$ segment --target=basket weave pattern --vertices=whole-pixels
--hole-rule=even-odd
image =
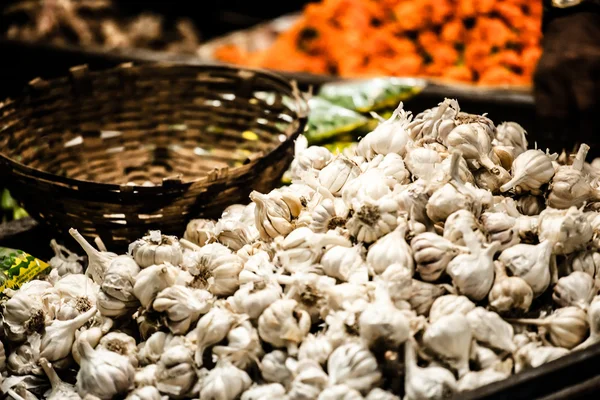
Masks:
[[[31,82],[25,96],[0,103],[0,166],[7,177],[9,188],[34,218],[47,222],[61,234],[73,226],[86,236],[100,235],[107,244],[121,246],[142,235],[149,229],[159,229],[172,234],[181,234],[188,220],[196,216],[216,217],[223,208],[233,203],[246,202],[251,189],[267,191],[276,185],[292,157],[293,142],[306,124],[307,106],[288,81],[268,72],[222,66],[123,65],[115,69],[93,73],[84,66],[72,68],[68,77],[48,81],[37,78]]]

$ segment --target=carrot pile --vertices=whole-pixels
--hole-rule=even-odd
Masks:
[[[424,76],[491,85],[515,85],[530,84],[533,71],[540,55],[542,0],[321,0],[320,2],[307,5],[299,21],[289,30],[280,35],[269,49],[252,53],[235,46],[223,46],[216,51],[216,57],[225,62],[290,71],[297,71],[353,77],[378,76]]]

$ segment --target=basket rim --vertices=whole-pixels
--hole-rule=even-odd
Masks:
[[[292,91],[292,99],[296,107],[297,113],[295,120],[298,124],[297,129],[285,133],[286,140],[277,142],[276,146],[269,151],[243,165],[230,168],[225,168],[228,174],[234,174],[238,171],[245,169],[260,162],[271,154],[279,152],[286,142],[293,140],[303,131],[308,119],[309,109],[308,103],[298,88],[295,80],[291,80],[277,73],[267,69],[235,66],[209,62],[192,65],[168,62],[135,65],[131,61],[112,68],[89,71],[88,74],[109,74],[121,71],[125,69],[136,69],[157,70],[169,68],[183,68],[191,70],[204,71],[210,70],[217,71],[227,71],[241,73],[247,72],[262,76],[285,86],[289,86]],[[219,179],[211,179],[209,174],[184,180],[178,177],[168,178],[163,178],[162,182],[153,186],[145,186],[138,184],[118,184],[66,177],[28,166],[8,156],[0,149],[0,161],[6,164],[10,170],[9,174],[14,174],[18,171],[44,180],[46,184],[81,188],[88,187],[93,187],[98,190],[121,191],[125,190],[148,194],[155,192],[163,193],[165,188],[185,187]],[[8,105],[27,97],[27,86],[20,96],[0,101],[0,111]],[[45,80],[38,77],[30,80],[28,87],[44,82],[54,82],[66,79],[64,75],[53,79]],[[71,67],[68,71],[82,70],[88,70],[88,64]],[[6,127],[0,125],[0,136]],[[220,171],[218,168],[212,171]]]

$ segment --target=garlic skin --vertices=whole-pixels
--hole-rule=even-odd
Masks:
[[[408,125],[411,120],[411,113],[404,110],[401,102],[389,119],[380,123],[374,130],[366,135],[359,143],[356,149],[356,154],[370,160],[379,154],[384,155],[394,153],[403,156],[406,151],[405,147],[409,140],[409,134]]]
[[[40,357],[44,358],[51,362],[60,360],[69,355],[75,339],[75,331],[81,327],[93,317],[97,312],[97,308],[93,307],[91,309],[71,320],[66,321],[54,320],[50,325],[46,326],[45,331],[42,337],[40,352]]]
[[[463,234],[463,230],[470,230],[475,236],[476,240],[483,243],[487,240],[481,229],[481,225],[472,212],[465,210],[460,210],[451,214],[447,219],[444,225],[443,236],[446,239],[459,246],[465,246],[466,244]]]
[[[441,317],[428,326],[423,337],[423,341],[426,346],[451,364],[457,370],[459,378],[469,371],[469,358],[472,335],[472,331],[468,319],[462,314],[456,313]]]
[[[218,242],[228,247],[233,251],[237,251],[243,247],[244,245],[252,243],[258,239],[259,235],[258,231],[254,225],[255,224],[249,225],[236,219],[226,218],[221,218],[217,223],[215,227],[215,234]]]
[[[258,331],[262,340],[276,347],[286,347],[290,355],[295,355],[297,352],[297,347],[308,333],[311,325],[311,319],[309,314],[298,307],[298,303],[294,300],[288,299],[280,299],[269,306],[258,319]]]
[[[274,350],[263,357],[259,365],[262,376],[265,381],[275,383],[279,383],[286,386],[292,380],[292,372],[286,367],[287,354],[280,350]]]
[[[162,235],[160,231],[150,231],[148,235],[130,244],[128,251],[130,255],[134,258],[141,268],[145,268],[154,265],[169,263],[173,265],[178,265],[182,260],[182,250],[177,239],[173,236]]]
[[[417,115],[413,121],[408,126],[410,130],[410,136],[412,140],[425,139],[433,139],[443,141],[451,131],[455,128],[457,123],[456,119],[460,111],[459,103],[454,99],[446,99],[439,103],[438,106],[425,110]]]
[[[362,393],[367,393],[381,378],[381,374],[378,369],[377,361],[371,352],[359,343],[349,342],[335,349],[328,359],[327,366],[330,385],[336,385],[343,384]]]
[[[400,400],[400,397],[397,396],[387,391],[380,388],[374,388],[369,392],[365,398],[365,400]]]
[[[235,311],[246,314],[252,319],[257,319],[267,307],[282,297],[282,289],[279,284],[272,282],[250,282],[241,286],[230,299],[232,300],[232,305]]]
[[[375,169],[369,169],[354,179],[348,182],[342,191],[342,198],[347,205],[354,209],[360,208],[360,206],[366,202],[370,202],[379,200],[384,197],[391,194],[391,189],[395,183],[393,179],[386,177],[382,171]]]
[[[511,170],[513,176],[511,180],[500,187],[501,192],[505,192],[509,190],[514,189],[517,194],[524,192],[529,192],[535,195],[541,194],[540,187],[550,181],[554,175],[554,170],[552,162],[555,158],[548,155],[540,150],[526,150],[518,156],[514,161]]]
[[[513,312],[528,312],[534,297],[534,291],[525,280],[517,276],[508,276],[505,267],[501,261],[495,261],[495,280],[488,296],[489,304],[492,310],[501,314],[505,314]]]
[[[205,219],[194,219],[189,222],[187,226],[183,238],[199,246],[203,246],[210,243],[214,242],[216,240],[215,229],[215,222],[211,220]]]
[[[104,251],[100,252],[90,245],[76,229],[71,228],[69,231],[70,235],[76,240],[88,256],[88,265],[86,271],[86,275],[92,278],[97,284],[101,284],[106,270],[110,264],[118,255],[114,253]]]
[[[452,259],[463,251],[460,247],[455,245],[448,240],[432,232],[426,232],[418,235],[413,238],[410,245],[416,264],[416,270],[424,281],[430,282],[434,282],[440,278],[445,272],[446,268]]]
[[[515,323],[536,325],[541,334],[547,334],[551,343],[555,346],[571,349],[583,342],[587,334],[589,329],[586,312],[579,307],[571,307],[558,308],[553,314],[545,318],[539,319],[521,319],[511,320]]]
[[[328,377],[319,364],[312,360],[306,360],[295,362],[291,359],[289,359],[288,365],[293,365],[294,377],[287,394],[287,398],[290,400],[316,399],[321,392],[328,386]]]
[[[180,274],[180,270],[175,266],[168,264],[163,264],[159,265],[154,265],[141,270],[135,279],[135,283],[133,287],[133,293],[142,305],[144,307],[149,308],[157,295],[160,292],[168,287],[175,285]]]
[[[344,226],[347,220],[349,209],[343,200],[337,198],[331,199],[326,197],[320,204],[316,206],[312,212],[311,217],[310,229],[314,232],[319,233],[327,232],[329,230]]]
[[[438,152],[432,149],[420,147],[409,148],[404,161],[407,168],[411,173],[413,177],[420,178],[425,178],[433,174],[436,166],[442,162],[442,158]]]
[[[164,289],[158,294],[152,304],[153,309],[157,311],[165,314],[165,319],[166,325],[173,334],[183,334],[187,333],[192,325],[196,323],[200,315],[207,313],[210,309],[212,305],[213,297],[211,293],[205,290],[189,288],[181,285],[176,285]]]
[[[560,209],[567,209],[573,206],[580,207],[587,201],[599,201],[600,195],[597,190],[593,189],[589,181],[590,178],[583,173],[583,167],[587,153],[591,147],[582,143],[572,165],[565,165],[558,167],[550,184],[548,198],[547,202],[549,207]]]
[[[550,265],[552,254],[552,243],[545,241],[537,245],[519,244],[504,250],[498,258],[511,272],[513,276],[522,278],[533,290],[534,297],[538,297],[548,288],[551,278],[550,269]]]
[[[385,286],[382,283],[375,288],[375,301],[366,307],[359,317],[358,323],[360,336],[368,346],[373,345],[378,342],[382,341],[391,348],[395,348],[405,342],[408,338],[410,334],[410,329],[409,322],[402,312],[395,307]]]
[[[238,317],[228,310],[220,307],[213,307],[209,312],[200,318],[195,329],[196,341],[196,346],[195,360],[196,366],[201,367],[203,364],[204,351],[210,346],[219,342],[225,338],[234,324],[238,321]]]
[[[307,173],[313,171],[318,171],[325,167],[331,160],[333,156],[329,150],[324,147],[318,146],[308,146],[308,139],[303,135],[299,135],[295,142],[294,155],[295,156],[290,167],[292,180],[300,179]]]
[[[516,347],[513,341],[513,337],[514,333],[513,328],[510,324],[504,321],[496,312],[488,311],[481,307],[477,307],[466,314],[467,319],[474,337],[478,341],[486,344],[491,347],[511,353],[515,351]]]
[[[553,252],[556,254],[569,254],[584,248],[587,243],[592,239],[593,234],[593,230],[585,214],[573,206],[567,210],[559,210],[547,208],[540,214],[538,222],[539,240],[542,241],[547,240],[553,244]]]
[[[579,307],[586,311],[594,296],[598,293],[598,289],[595,284],[594,280],[590,275],[580,271],[575,271],[570,274],[560,278],[553,289],[552,299],[561,307],[567,307],[572,306]]]
[[[299,361],[305,359],[314,360],[324,366],[333,350],[333,346],[330,339],[326,335],[320,334],[318,335],[308,334],[299,347],[298,356]]]
[[[120,332],[110,332],[101,338],[96,348],[99,349],[105,349],[127,357],[135,368],[138,366],[137,347],[135,339],[127,334]]]
[[[495,174],[499,174],[499,167],[489,158],[492,151],[491,138],[487,133],[481,132],[475,124],[463,124],[458,126],[451,131],[443,142],[449,150],[451,152],[457,151],[461,152],[465,160],[475,160],[481,165]]]
[[[384,156],[382,155],[378,155],[368,162],[366,168],[362,168],[366,171],[373,168],[374,168],[382,172],[387,177],[393,178],[396,183],[403,184],[408,184],[410,181],[410,173],[406,168],[403,159],[399,154],[393,153],[389,153]]]
[[[205,246],[195,251],[184,254],[184,259],[182,266],[189,271],[194,278],[192,286],[207,290],[216,296],[228,296],[233,294],[239,287],[239,277],[240,273],[243,269],[243,260],[226,247],[217,243],[213,243]]]
[[[17,375],[24,375],[29,374],[42,375],[43,371],[39,366],[41,338],[39,333],[32,333],[27,338],[27,342],[22,344],[12,351],[12,353],[8,355],[6,362],[9,373]]]
[[[457,392],[457,383],[453,373],[445,368],[436,366],[431,366],[424,368],[419,367],[417,363],[417,357],[414,345],[410,339],[406,344],[405,349],[405,400],[442,400],[450,397]]]
[[[145,386],[134,390],[127,396],[125,400],[164,400],[159,391],[156,387],[152,386]]]
[[[228,363],[221,363],[211,370],[204,379],[200,392],[200,398],[205,399],[213,399],[234,400],[253,384],[251,379],[245,371],[243,371]]]
[[[342,246],[334,246],[325,252],[321,259],[321,264],[326,275],[340,280],[346,282],[363,283],[368,281],[368,270],[362,255],[362,246],[357,246],[350,248]]]
[[[413,279],[410,290],[410,294],[408,301],[412,309],[420,315],[427,315],[435,299],[446,293],[446,289],[442,286],[428,283]]]
[[[280,398],[282,399],[285,398],[286,392],[285,388],[280,384],[276,383],[269,384],[255,385],[251,387],[242,394],[240,400],[268,400]]]
[[[50,394],[45,395],[45,398],[49,400],[80,400],[81,398],[73,386],[62,381],[55,371],[52,365],[44,357],[39,360],[40,365],[44,371],[48,378],[52,386]]]
[[[583,342],[574,348],[573,347],[574,352],[576,350],[584,349],[600,341],[600,297],[596,296],[592,301],[587,311],[588,318],[588,322],[590,327],[590,334],[588,338]]]
[[[381,275],[391,264],[400,264],[404,266],[410,271],[414,271],[414,265],[413,256],[411,248],[407,243],[405,239],[407,224],[402,221],[395,230],[385,235],[375,242],[369,249],[367,255],[367,263],[376,275]]]
[[[134,259],[126,256],[119,256],[112,261],[106,270],[101,286],[102,291],[106,294],[119,300],[125,302],[131,302],[136,300],[136,299],[133,293],[133,287],[135,283],[135,278],[140,271],[140,268]]]
[[[258,361],[263,354],[263,350],[260,341],[257,330],[252,325],[250,321],[245,321],[236,327],[230,330],[227,336],[227,345],[213,347],[213,354],[220,360],[224,360],[230,362],[235,366],[241,369],[246,369],[253,364]]]
[[[72,346],[71,351],[71,355],[77,364],[80,364],[81,356],[79,352],[80,347],[78,343],[80,341],[86,341],[94,349],[99,343],[102,337],[107,334],[112,327],[113,323],[112,319],[107,318],[98,326],[94,325],[84,330],[81,328],[75,332],[75,340]]]
[[[56,270],[61,277],[71,274],[83,274],[83,267],[84,257],[81,257],[70,251],[65,247],[57,243],[53,238],[50,243],[55,255],[50,259],[49,264],[53,270]]]
[[[368,243],[372,243],[381,237],[391,232],[398,224],[397,218],[398,204],[391,195],[374,202],[368,202],[364,204],[358,209],[354,211],[353,215],[346,224],[346,227],[352,236],[359,242]]]
[[[593,278],[595,278],[600,271],[600,253],[596,251],[590,250],[584,251],[586,250],[571,254],[570,262],[572,271],[578,271],[585,272]]]
[[[77,375],[77,381],[76,386],[78,394],[83,397],[87,395],[92,395],[102,399],[110,399],[115,396],[125,394],[129,388],[133,385],[135,371],[128,358],[113,352],[103,349],[95,350],[85,341],[79,342],[79,351],[81,355],[80,369]]]
[[[317,400],[363,400],[363,397],[360,392],[345,385],[335,385],[327,388],[320,393]]]
[[[543,198],[539,196],[528,195],[524,195],[519,197],[516,202],[518,212],[526,216],[532,216],[539,215],[545,208],[545,202]]]
[[[138,358],[140,365],[147,365],[154,364],[158,362],[166,346],[172,337],[172,335],[164,332],[159,331],[151,335],[146,341],[141,343],[138,348]]]
[[[514,148],[517,156],[522,153],[526,151],[528,147],[528,142],[526,138],[527,133],[518,123],[514,122],[505,122],[497,126],[496,137],[496,141],[506,146],[510,146]]]
[[[324,168],[319,171],[318,178],[318,184],[326,189],[333,195],[339,195],[346,184],[359,176],[362,172],[359,166],[352,160],[342,155],[338,155],[329,162]]]
[[[459,295],[449,294],[438,297],[433,303],[429,312],[429,321],[433,323],[445,316],[456,313],[466,315],[477,306],[465,296]]]
[[[199,377],[193,365],[193,357],[192,350],[184,345],[173,345],[166,349],[157,365],[156,376],[156,386],[160,392],[166,394],[171,398],[175,399],[189,397],[188,395]]]
[[[486,212],[481,215],[481,218],[483,229],[486,233],[490,242],[496,241],[500,243],[500,251],[520,243],[520,239],[518,227],[516,223],[516,219],[508,216],[502,213],[494,213]]]
[[[255,225],[259,232],[261,239],[268,241],[280,235],[286,235],[294,229],[293,220],[298,217],[302,208],[301,202],[299,197],[289,193],[273,190],[267,195],[254,191],[250,195],[250,199],[256,204],[255,213]]]
[[[53,316],[48,312],[50,311],[44,304],[42,298],[45,291],[52,288],[51,283],[40,281],[30,281],[22,286],[19,291],[15,292],[2,306],[2,311],[1,316],[6,337],[11,341],[20,342],[24,341],[30,333],[43,331],[44,325],[52,320]]]
[[[519,373],[524,370],[530,368],[536,368],[544,364],[562,357],[569,354],[569,350],[565,348],[548,346],[543,346],[538,343],[529,343],[518,349],[515,355],[515,373]]]
[[[491,369],[485,369],[480,371],[472,371],[468,373],[464,376],[458,381],[458,389],[460,392],[474,390],[480,387],[496,382],[506,379],[510,375]]]

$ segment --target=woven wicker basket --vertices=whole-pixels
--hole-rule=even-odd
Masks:
[[[0,167],[11,191],[33,217],[47,223],[61,236],[72,226],[88,237],[100,236],[107,245],[120,248],[152,229],[160,229],[166,233],[181,235],[188,220],[198,216],[217,217],[224,207],[234,203],[246,203],[250,190],[268,191],[276,185],[292,158],[293,141],[306,125],[307,106],[289,81],[268,72],[222,66],[124,65],[111,70],[91,73],[86,66],[72,68],[68,77],[47,81],[38,78],[32,81],[24,97],[0,103]]]

